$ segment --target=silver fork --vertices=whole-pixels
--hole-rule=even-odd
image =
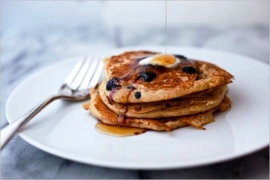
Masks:
[[[24,115],[12,123],[8,125],[1,130],[1,150],[11,138],[27,123],[49,104],[55,100],[59,99],[70,100],[74,101],[87,99],[89,96],[89,88],[95,87],[101,79],[103,68],[103,64],[100,58],[87,58],[85,57],[77,63],[69,74],[60,88],[58,94],[51,96]]]

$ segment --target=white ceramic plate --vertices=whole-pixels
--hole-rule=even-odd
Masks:
[[[235,81],[229,85],[229,90],[228,95],[232,101],[232,109],[223,113],[219,113],[215,115],[215,122],[205,126],[207,130],[198,130],[191,127],[187,127],[169,132],[148,132],[138,136],[122,137],[107,136],[96,131],[95,127],[97,120],[91,116],[81,106],[83,102],[73,103],[59,100],[51,104],[28,124],[25,127],[19,135],[25,140],[34,146],[52,154],[68,159],[89,164],[110,167],[128,169],[164,169],[190,167],[219,162],[239,157],[258,150],[269,145],[269,66],[257,60],[237,55],[215,51],[196,48],[178,47],[168,47],[168,51],[172,53],[182,54],[190,58],[202,59],[217,64],[231,73],[235,76]],[[72,68],[78,58],[71,58],[71,59],[51,66],[38,72],[23,82],[13,91],[8,100],[6,111],[8,121],[12,122],[45,98],[57,91],[64,78]],[[126,50],[143,49],[163,51],[163,47],[150,47],[128,48],[115,50],[111,54],[116,54]]]

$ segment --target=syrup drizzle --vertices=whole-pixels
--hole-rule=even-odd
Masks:
[[[142,134],[146,132],[146,130],[145,129],[130,127],[117,126],[109,125],[99,122],[98,122],[95,127],[98,132],[108,135],[121,137],[126,136],[130,136]]]
[[[113,98],[112,99],[114,92],[115,94],[116,89],[112,89],[109,94],[109,99],[108,97],[110,104],[112,104]]]
[[[126,109],[125,110],[122,114],[121,111],[118,116],[118,123],[121,125],[125,125],[126,121],[126,114],[128,110],[128,106],[126,105],[125,105],[122,107]],[[134,88],[132,88],[130,89],[129,90],[129,91],[126,97],[126,103],[128,103],[128,100],[132,91],[136,89]],[[132,84],[131,82],[131,86],[133,87]]]

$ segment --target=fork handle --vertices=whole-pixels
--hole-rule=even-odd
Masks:
[[[34,117],[42,110],[48,105],[52,102],[57,99],[63,98],[63,96],[61,95],[55,95],[48,98],[42,102],[34,108],[18,119],[12,123],[8,125],[1,130],[1,150],[6,144],[20,129],[22,127],[27,123]]]

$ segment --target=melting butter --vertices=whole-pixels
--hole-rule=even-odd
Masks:
[[[139,63],[139,65],[156,65],[163,66],[169,68],[173,68],[177,66],[177,65],[182,61],[173,55],[167,54],[156,54],[158,55],[151,56],[141,60]]]

